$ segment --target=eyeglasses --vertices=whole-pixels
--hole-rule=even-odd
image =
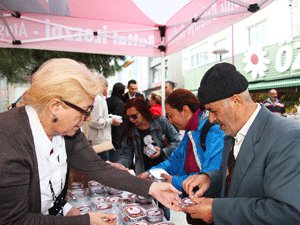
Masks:
[[[135,113],[137,114],[127,115],[128,119],[131,119],[136,120],[138,118],[138,114],[140,113]]]
[[[80,107],[69,102],[64,100],[61,101],[63,102],[68,106],[74,109],[83,114],[84,118],[84,120],[87,120],[88,116],[89,117],[93,110],[93,106],[90,106],[88,110],[85,110]]]

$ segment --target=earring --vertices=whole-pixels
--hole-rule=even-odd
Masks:
[[[53,115],[52,119],[52,123],[56,123],[58,120],[57,116],[55,115]]]

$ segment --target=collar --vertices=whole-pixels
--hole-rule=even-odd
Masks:
[[[277,97],[273,103],[269,97],[267,100],[270,104],[272,104],[273,105],[279,102],[279,99]]]
[[[132,96],[128,91],[128,94],[130,99],[135,98],[136,94],[135,94]]]
[[[234,138],[235,140],[235,144],[239,144],[244,138],[246,135],[250,127],[257,116],[259,111],[261,108],[260,104],[256,103],[257,106],[256,109],[248,120],[244,125],[239,131],[237,134]]]
[[[45,154],[48,159],[52,158],[56,158],[59,154],[59,149],[64,145],[64,141],[63,137],[59,135],[55,135],[52,139],[52,141],[49,139],[42,126],[39,118],[34,108],[28,105],[25,108],[28,116],[33,137],[36,151],[44,152],[42,153]],[[52,148],[53,149],[53,153],[51,155],[51,153]]]

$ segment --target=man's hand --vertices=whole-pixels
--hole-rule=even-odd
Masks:
[[[153,182],[150,187],[149,192],[148,194],[154,197],[155,198],[164,205],[169,208],[173,210],[180,211],[181,209],[180,203],[180,199],[178,195],[182,193],[179,191],[174,187],[171,184],[162,182]]]
[[[212,205],[214,199],[210,198],[198,198],[192,197],[191,200],[198,203],[196,205],[189,207],[183,207],[182,210],[183,211],[189,214],[190,214],[191,217],[195,219],[200,219],[206,222],[207,223],[211,223],[213,222]]]
[[[138,177],[144,179],[148,180],[149,178],[150,180],[150,173],[148,172],[144,172],[140,174],[139,173]]]
[[[116,220],[117,216],[116,215],[100,213],[101,212],[90,212],[89,214],[88,212],[90,219],[90,225],[116,225]]]
[[[210,186],[210,177],[206,174],[196,174],[198,175],[189,176],[183,183],[183,187],[185,191],[189,196],[190,197],[194,196],[197,197],[201,197],[207,191]],[[200,188],[199,189],[195,194],[192,190],[196,187]]]

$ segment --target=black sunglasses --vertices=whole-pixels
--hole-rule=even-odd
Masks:
[[[82,108],[67,101],[63,100],[61,101],[63,102],[68,106],[76,110],[84,115],[84,120],[85,120],[89,117],[93,110],[93,106],[89,106],[91,107],[87,110],[82,109]]]
[[[130,119],[130,118],[134,120],[136,120],[138,118],[138,114],[140,113],[135,113],[137,114],[127,115],[128,119]]]

